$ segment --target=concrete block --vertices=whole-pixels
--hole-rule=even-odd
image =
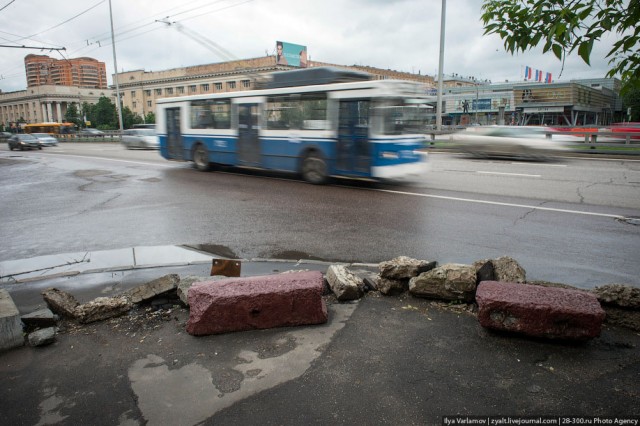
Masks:
[[[571,340],[586,340],[599,336],[605,313],[597,299],[593,294],[583,291],[504,282],[485,281],[479,284],[476,294],[476,300],[478,304],[478,318],[483,327],[499,330],[519,333],[535,337]]]
[[[7,350],[24,345],[24,341],[22,325],[19,312],[15,304],[8,291],[0,288],[0,351]]]
[[[188,300],[190,307],[190,313],[186,331],[193,335],[206,335],[245,330],[324,323],[328,320],[327,308],[322,298],[323,286],[323,277],[321,271],[306,272],[226,279],[204,283],[191,287],[188,291]]]

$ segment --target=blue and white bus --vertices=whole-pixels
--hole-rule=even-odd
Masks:
[[[298,173],[307,181],[314,184],[324,183],[331,176],[380,180],[399,178],[422,173],[426,164],[426,154],[419,150],[425,146],[425,137],[421,130],[431,109],[421,87],[411,82],[387,80],[363,80],[367,74],[328,68],[314,68],[305,70],[286,71],[272,74],[272,80],[265,89],[161,99],[157,101],[156,129],[160,140],[160,152],[163,157],[172,160],[192,161],[198,170],[206,171],[217,165],[237,166]]]

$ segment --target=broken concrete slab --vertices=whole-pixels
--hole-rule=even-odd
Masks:
[[[508,256],[503,256],[493,259],[488,259],[477,261],[473,264],[477,271],[481,269],[488,262],[490,261],[493,266],[493,272],[494,280],[501,282],[522,283],[526,283],[526,272],[516,260]]]
[[[449,263],[436,268],[411,279],[409,282],[409,290],[412,295],[418,297],[425,297],[434,299],[473,301],[476,288],[476,270],[473,266],[469,265]]]
[[[129,290],[122,295],[126,297],[133,303],[136,304],[153,298],[161,294],[174,290],[176,290],[181,278],[176,274],[169,274]]]
[[[605,313],[594,294],[582,291],[515,283],[508,283],[493,281],[485,281],[479,285],[476,294],[478,306],[478,319],[483,327],[496,330],[520,333],[528,336],[568,340],[586,340],[599,336]]]
[[[28,338],[29,345],[35,347],[48,345],[55,342],[55,338],[57,330],[57,327],[48,327],[29,333]]]
[[[55,326],[58,318],[49,308],[45,308],[23,315],[21,318],[26,328],[45,328]]]
[[[74,296],[69,293],[63,291],[55,288],[49,288],[42,293],[43,297],[45,301],[53,312],[64,317],[76,319],[76,309],[80,304]]]
[[[99,297],[85,304],[79,305],[76,309],[76,316],[81,323],[89,323],[103,320],[121,315],[129,311],[132,307],[130,300],[124,296],[117,297]]]
[[[626,308],[636,309],[640,310],[640,288],[637,288],[626,285],[618,284],[610,284],[597,287],[593,290],[599,301],[604,304]]]
[[[415,259],[405,256],[399,256],[389,261],[381,262],[379,265],[380,277],[395,280],[406,280],[415,277],[424,272],[431,270],[437,266],[437,262],[433,261]]]
[[[22,325],[19,312],[11,296],[8,291],[4,289],[0,289],[0,351],[12,349],[23,345],[24,341]]]
[[[381,277],[378,282],[378,289],[382,295],[393,296],[399,295],[403,293],[409,289],[409,280],[405,279],[393,279],[385,278]]]
[[[187,332],[193,335],[206,335],[245,330],[324,323],[328,320],[326,304],[322,298],[323,284],[323,274],[318,271],[225,279],[191,287],[188,291],[188,299],[190,307],[189,319],[187,323]]]
[[[364,283],[362,279],[354,274],[344,265],[330,265],[327,270],[326,277],[328,283],[331,290],[339,301],[355,300],[361,298],[364,294]]]

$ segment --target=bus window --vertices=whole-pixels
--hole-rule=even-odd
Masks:
[[[268,98],[266,107],[267,129],[272,130],[300,129],[309,130],[325,130],[329,128],[329,124],[327,120],[327,97],[326,93],[307,93],[272,97]]]
[[[196,129],[230,129],[231,125],[230,119],[231,115],[230,113],[231,107],[230,99],[220,99],[216,100],[199,100],[191,102],[191,128]]]
[[[431,113],[432,107],[422,104],[408,102],[411,100],[384,100],[386,101],[377,102],[373,109],[373,115],[375,118],[373,121],[372,132],[383,135],[389,135],[412,134],[421,133],[428,122],[429,113]]]

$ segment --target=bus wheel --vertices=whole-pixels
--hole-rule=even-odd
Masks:
[[[301,170],[303,179],[312,184],[322,184],[326,182],[327,178],[327,165],[320,155],[314,152],[309,152],[306,156],[303,161]]]
[[[194,164],[195,168],[200,171],[206,171],[210,170],[210,164],[208,158],[208,153],[206,147],[202,144],[198,143],[194,149],[192,157]]]

